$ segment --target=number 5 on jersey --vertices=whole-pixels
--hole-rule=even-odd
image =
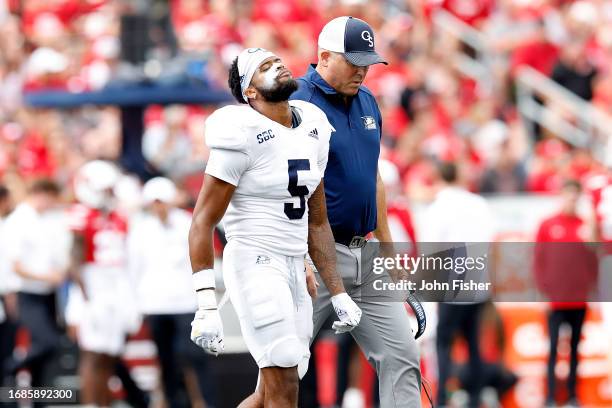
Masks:
[[[288,161],[288,172],[289,180],[287,188],[292,197],[300,197],[300,204],[297,208],[293,203],[284,203],[284,211],[288,218],[292,220],[301,219],[305,213],[306,207],[306,202],[305,198],[309,193],[308,186],[298,185],[298,171],[310,171],[310,162],[306,159],[292,159]]]

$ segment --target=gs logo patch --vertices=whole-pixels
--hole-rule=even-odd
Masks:
[[[376,123],[375,119],[371,116],[363,116],[362,119],[365,129],[369,130],[373,130],[377,129]]]

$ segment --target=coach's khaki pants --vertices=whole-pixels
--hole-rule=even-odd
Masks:
[[[377,253],[375,245],[368,244],[365,248],[350,248],[341,244],[336,244],[337,269],[343,279],[346,290],[359,306],[363,313],[360,324],[351,333],[372,366],[376,369],[378,375],[381,408],[410,408],[421,407],[421,399],[420,395],[421,379],[418,348],[411,331],[408,314],[403,302],[380,301],[369,291],[367,296],[362,296],[367,287],[372,288],[372,282],[377,276],[372,272],[371,267],[361,267],[363,261],[363,265],[372,265],[372,259]],[[329,292],[318,275],[317,277],[320,284],[318,295],[313,305],[314,339],[322,325],[333,311]]]

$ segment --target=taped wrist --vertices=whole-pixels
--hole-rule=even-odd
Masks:
[[[217,309],[217,303],[215,293],[215,280],[214,269],[204,269],[193,274],[192,276],[194,288],[196,292],[198,307],[199,309],[210,310]]]
[[[204,289],[196,292],[198,307],[199,310],[217,310],[217,304],[216,297],[214,289]]]
[[[343,292],[338,294],[331,297],[330,299],[332,303],[332,304],[340,306],[340,305],[344,306],[350,299],[350,296],[345,292]]]

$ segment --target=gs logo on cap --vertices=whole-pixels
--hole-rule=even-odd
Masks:
[[[369,47],[374,47],[374,43],[372,35],[370,31],[366,30],[363,30],[361,34],[361,38],[369,43]]]

